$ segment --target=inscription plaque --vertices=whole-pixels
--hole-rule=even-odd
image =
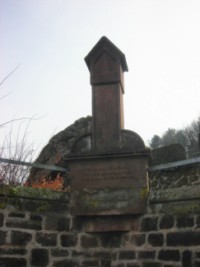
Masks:
[[[134,156],[112,156],[101,158],[96,157],[84,158],[69,161],[68,165],[72,171],[70,175],[71,181],[72,194],[71,203],[71,210],[74,215],[101,215],[128,214],[139,213],[143,212],[145,206],[147,193],[146,160],[144,157],[138,157]]]

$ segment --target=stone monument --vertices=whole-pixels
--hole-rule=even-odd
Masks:
[[[124,72],[128,70],[125,56],[107,37],[102,37],[85,58],[86,63],[90,72],[90,80],[92,88],[92,130],[91,134],[87,134],[80,137],[74,142],[71,152],[65,157],[66,163],[70,170],[71,188],[71,213],[75,216],[84,216],[92,219],[97,222],[92,224],[90,220],[86,227],[86,230],[97,231],[111,230],[111,226],[108,222],[112,221],[115,217],[120,223],[115,224],[114,230],[129,230],[129,227],[124,226],[122,222],[122,215],[126,216],[140,214],[145,212],[148,192],[147,171],[147,164],[150,151],[145,146],[143,141],[139,135],[134,132],[124,129],[123,95],[124,93]],[[100,219],[101,223],[98,223]],[[99,226],[100,224],[105,226]]]

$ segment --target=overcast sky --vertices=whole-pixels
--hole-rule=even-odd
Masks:
[[[147,143],[155,133],[160,135],[168,128],[182,128],[197,118],[200,114],[200,0],[195,0],[0,0],[0,34],[1,38],[0,57],[1,66],[0,81],[20,63],[19,67],[0,88],[0,97],[9,94],[6,98],[1,100],[1,123],[13,118],[28,117],[41,118],[31,122],[29,129],[29,137],[37,147],[42,148],[52,135],[65,128],[81,117],[91,115],[91,87],[89,83],[89,72],[83,59],[103,35],[107,36],[126,56],[129,72],[125,73],[125,93],[124,97],[125,119],[125,128],[137,132]],[[3,135],[4,130],[0,129]]]

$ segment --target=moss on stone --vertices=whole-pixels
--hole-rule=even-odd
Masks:
[[[69,198],[69,193],[65,192],[63,192],[53,191],[49,189],[39,188],[26,187],[20,186],[16,186],[16,187],[4,185],[0,189],[0,194],[6,196],[11,196],[24,197],[35,198],[50,199],[54,200],[53,199],[59,200],[57,199],[68,200]]]

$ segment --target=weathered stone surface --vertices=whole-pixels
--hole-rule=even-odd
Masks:
[[[23,255],[27,254],[27,250],[22,248],[0,248],[0,255]]]
[[[142,266],[143,267],[162,267],[162,263],[157,262],[153,261],[154,262],[144,262]],[[173,267],[175,266],[170,266],[166,265],[168,266],[163,266],[166,267]]]
[[[25,264],[27,263],[26,259],[22,258],[14,258],[2,257],[4,258],[0,258],[0,266],[3,267],[24,267],[28,266]]]
[[[122,241],[122,233],[120,232],[110,232],[106,233],[102,233],[100,237],[101,241],[101,245],[105,248],[120,248]]]
[[[35,238],[37,243],[47,247],[48,246],[56,246],[57,242],[57,234],[49,233],[51,234],[47,233],[41,233],[39,232],[37,233]]]
[[[84,235],[81,237],[81,245],[84,249],[85,248],[97,247],[98,243],[98,239],[94,236],[90,236]]]
[[[17,221],[13,219],[9,219],[8,221],[7,219],[6,225],[7,227],[11,227],[24,229],[28,229],[41,230],[41,222],[25,221],[21,220],[20,222],[19,220]]]
[[[138,229],[139,229],[139,222],[135,217],[133,220],[133,216],[129,216],[123,215],[125,216],[87,216],[84,221],[83,226],[85,232],[106,232],[110,231],[111,232],[116,231],[114,232],[121,231],[134,231]]]
[[[51,251],[51,255],[55,257],[65,257],[69,256],[69,251],[67,250],[62,249],[58,248],[56,249],[52,249]]]
[[[47,266],[49,262],[49,259],[48,250],[44,249],[37,248],[39,249],[32,249],[31,254],[31,262],[32,266],[43,267],[43,266]]]
[[[159,233],[158,234],[156,233],[154,234],[149,234],[148,239],[149,244],[150,244],[155,247],[158,247],[163,245],[164,239],[163,234]]]
[[[75,160],[69,161],[68,165],[70,166],[71,170],[72,189],[71,206],[71,212],[76,215],[102,215],[143,213],[146,207],[147,196],[148,190],[147,185],[146,168],[145,159],[133,155],[125,156],[107,156],[106,158],[96,157],[82,158]]]
[[[0,213],[0,227],[4,226],[3,225],[4,217],[2,213]]]
[[[91,74],[91,84],[95,85],[96,84],[104,84],[120,82],[123,88],[123,82],[122,71],[128,71],[128,67],[127,65],[125,55],[106,37],[104,35],[92,49],[85,58],[86,63]]]
[[[161,260],[168,261],[175,261],[175,262],[180,260],[180,254],[179,250],[175,249],[177,250],[170,250],[168,249],[164,250],[164,249],[160,251],[159,252],[158,258]]]
[[[6,236],[7,236],[7,232],[3,231],[0,231],[0,245],[5,244]]]
[[[196,162],[195,169],[193,164],[183,165],[175,168],[161,169],[163,170],[154,171],[150,171],[149,174],[149,182],[151,189],[159,190],[177,188],[189,186],[196,186],[198,187],[200,183],[200,171],[199,173],[200,164]],[[193,166],[192,168],[190,167]]]
[[[44,226],[45,230],[62,231],[69,231],[70,227],[70,218],[65,216],[59,216],[59,215],[52,217],[51,215],[47,215],[45,218],[45,221]]]
[[[12,231],[11,234],[11,243],[14,245],[19,245],[23,246],[28,244],[32,239],[32,235],[29,233],[18,231]]]
[[[76,235],[72,233],[68,233],[70,234],[65,234],[61,235],[61,245],[64,247],[72,247],[76,245],[77,241],[78,240],[77,235]]]
[[[143,220],[141,222],[141,231],[153,231],[158,230],[158,218],[156,217],[145,217],[147,218],[143,218]]]
[[[12,212],[14,213],[10,213],[9,216],[10,217],[20,218],[24,218],[25,216],[25,214],[23,213],[18,213]]]
[[[96,260],[84,260],[81,264],[82,267],[95,267],[99,266],[98,261]],[[102,262],[103,263],[100,265],[105,267],[109,265],[106,265],[106,261],[102,261]]]
[[[183,201],[162,202],[155,204],[151,204],[150,207],[153,213],[155,212],[167,215],[180,215],[184,216],[190,214],[195,214],[200,213],[200,200],[196,200],[186,201],[183,200]]]
[[[64,159],[72,152],[74,144],[75,144],[76,140],[80,138],[81,136],[91,134],[92,130],[92,120],[91,116],[87,116],[89,117],[79,119],[73,124],[68,127],[51,138],[48,144],[44,147],[36,161],[38,163],[50,165],[57,165],[63,167],[67,167]],[[46,178],[50,177],[55,178],[56,174],[54,171],[44,170],[33,168],[32,167],[28,181],[31,183],[31,181],[38,181],[41,177]]]
[[[56,261],[53,263],[53,267],[79,267],[79,263],[78,262],[74,260],[69,260],[68,259],[60,261]]]
[[[194,226],[194,218],[192,217],[184,216],[181,216],[177,217],[177,227],[181,228],[186,227],[190,227]]]
[[[120,251],[119,254],[119,259],[122,260],[122,259],[125,260],[135,259],[135,252],[131,250],[123,250],[125,251]]]
[[[169,229],[173,227],[174,225],[174,217],[169,215],[170,216],[165,215],[167,216],[163,216],[160,221],[160,229]]]
[[[179,144],[172,144],[170,145],[161,147],[152,150],[152,156],[151,165],[158,165],[164,163],[165,163],[182,160],[186,159],[186,156],[184,148]]]
[[[145,234],[135,234],[131,237],[131,241],[130,239],[131,243],[132,243],[137,246],[142,246],[145,242]]]
[[[105,251],[101,250],[103,251],[98,251],[93,253],[93,256],[98,258],[109,259],[116,259],[116,254],[115,252]]]
[[[192,252],[188,250],[185,250],[182,255],[182,267],[192,267]]]
[[[200,232],[196,232],[188,231],[187,232],[183,232],[169,233],[167,235],[167,245],[170,246],[199,246],[200,244]]]
[[[148,251],[139,251],[138,256],[139,259],[155,259],[156,251],[150,250]]]
[[[149,199],[150,203],[154,203],[165,202],[180,200],[194,199],[194,200],[199,198],[200,186],[200,185],[194,185],[192,186],[185,186],[181,188],[176,188],[161,190],[150,190],[150,192]]]

